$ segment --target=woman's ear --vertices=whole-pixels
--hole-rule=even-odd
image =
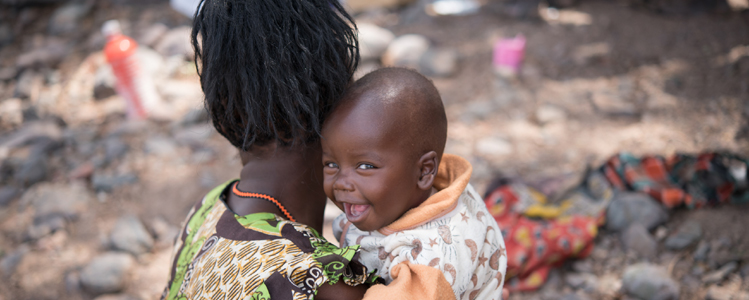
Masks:
[[[420,175],[418,183],[417,183],[420,189],[425,190],[431,189],[437,173],[440,159],[435,151],[431,151],[421,156],[419,160],[418,164],[420,168]]]

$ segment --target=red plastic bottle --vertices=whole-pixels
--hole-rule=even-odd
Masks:
[[[127,114],[129,119],[145,119],[147,115],[139,87],[139,76],[140,71],[138,61],[135,55],[138,45],[135,40],[122,34],[120,28],[119,23],[115,20],[111,20],[104,23],[102,30],[104,34],[107,38],[107,42],[104,48],[104,52],[107,61],[111,66],[116,79],[116,90],[119,95],[124,98],[127,104]]]

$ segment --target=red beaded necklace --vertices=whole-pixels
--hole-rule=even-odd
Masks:
[[[260,193],[245,192],[238,190],[238,186],[239,180],[233,186],[232,191],[235,195],[244,198],[256,198],[265,200],[269,201],[278,207],[284,214],[286,218],[293,222],[297,222],[295,220],[284,206],[276,199],[272,196]]]

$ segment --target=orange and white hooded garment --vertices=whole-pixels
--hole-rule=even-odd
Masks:
[[[388,286],[376,285],[368,290],[365,298],[379,298],[388,295],[401,299],[501,299],[502,290],[507,263],[504,241],[496,222],[488,211],[480,196],[469,183],[472,167],[466,160],[458,156],[444,154],[433,186],[437,191],[420,205],[408,211],[393,223],[376,231],[361,231],[346,219],[345,214],[338,216],[333,223],[333,230],[342,247],[357,244],[361,245],[359,261],[371,270],[377,269],[377,275],[386,280]]]

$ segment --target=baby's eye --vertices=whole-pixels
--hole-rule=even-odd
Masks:
[[[376,169],[374,168],[376,167],[371,164],[366,163],[362,163],[357,166],[357,169],[367,170],[368,169]]]
[[[338,165],[336,163],[330,162],[328,162],[324,164],[325,167],[330,168],[338,168]]]

